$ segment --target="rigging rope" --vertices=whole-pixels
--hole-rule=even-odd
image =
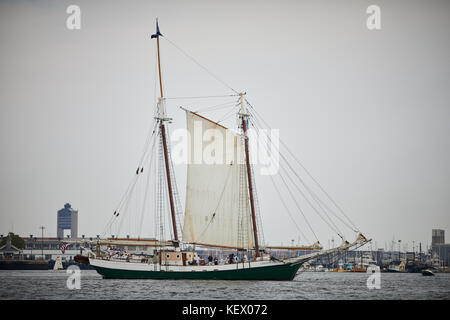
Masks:
[[[297,229],[305,239],[307,242],[308,243],[310,242],[303,232],[301,230],[297,224],[291,213],[282,197],[281,192],[280,192],[278,187],[277,187],[274,179],[273,176],[270,176],[272,183],[273,184],[282,203],[289,216],[296,227]]]
[[[169,39],[165,36],[161,38],[166,40],[192,61],[204,70],[211,76],[221,83],[229,89],[233,91],[234,93],[239,94],[239,92],[238,92],[222,80],[219,78],[196,60],[173,42],[169,40]]]
[[[169,138],[170,136],[170,129],[167,125],[166,129],[168,149],[168,154],[170,169],[171,178],[173,193],[175,208],[176,220],[177,228],[182,236],[183,230],[183,225],[181,220],[179,219],[183,218],[183,210],[180,199],[176,179],[174,167],[173,168],[172,153],[171,142]]]
[[[233,97],[240,96],[237,94],[233,94],[229,95],[218,95],[200,96],[195,96],[177,97],[165,97],[164,99],[168,100],[189,99],[195,99],[212,98],[220,98],[229,97]]]
[[[344,211],[332,198],[320,184],[312,175],[300,161],[295,156],[285,143],[280,139],[280,141],[285,148],[292,157],[303,169],[308,175],[315,183],[326,196],[336,207],[343,215],[353,227],[355,232],[360,232],[359,229],[351,220],[345,213]],[[257,117],[254,116],[255,119],[260,120],[268,127],[270,128],[270,127],[267,123],[251,104],[249,103],[247,99],[245,99],[245,100],[250,107],[254,112]]]
[[[226,113],[225,114],[225,115],[220,118],[221,119],[216,122],[219,124],[221,122],[225,121],[227,119],[235,112],[235,108],[232,109]]]
[[[351,227],[344,221],[332,210],[321,201],[319,197],[317,197],[298,175],[296,171],[292,168],[287,160],[281,152],[280,153],[281,157],[285,160],[287,164],[292,171],[305,187],[305,188],[323,211],[325,211],[318,201],[319,201],[338,219],[345,225],[353,231],[355,232],[359,232],[359,229],[355,225],[350,219],[336,203],[331,197],[317,181],[293,154],[282,140],[280,138],[280,141],[294,159],[304,170],[331,202],[334,204],[353,227]],[[264,121],[260,115],[256,116],[257,111],[249,104],[250,108],[256,113],[254,115],[249,111],[252,115],[254,119],[258,121],[260,120],[266,124],[269,127],[265,121]],[[247,104],[249,102],[246,100]]]
[[[147,180],[144,194],[143,207],[142,205],[141,217],[139,227],[140,227],[139,231],[139,235],[141,235],[142,231],[144,213],[146,205],[147,198],[150,180],[150,178],[152,175],[152,169],[151,171],[153,161],[153,157],[156,152],[155,153],[156,138],[153,141],[152,146],[150,152],[150,156],[151,154],[148,164],[148,166],[147,175],[148,173]]]
[[[315,206],[312,205],[312,204],[300,188],[294,181],[287,171],[282,165],[281,167],[284,171],[285,169],[286,174],[289,178],[292,183],[301,194],[306,201],[307,201],[310,206],[330,227],[334,232],[336,232],[342,239],[341,233],[342,233],[337,226],[319,204],[318,204],[330,222],[333,226],[333,227],[328,224],[328,223],[321,215],[318,211]],[[314,194],[297,174],[293,168],[290,165],[286,158],[280,153],[281,157],[285,161],[287,165],[300,181],[307,191],[309,191],[310,195],[315,199]],[[268,138],[271,144],[272,144],[271,140],[272,139]]]
[[[343,239],[342,233],[337,226],[331,219],[328,214],[324,211],[324,213],[330,222],[329,224],[325,219],[324,219],[315,206],[313,206],[313,205],[300,188],[294,181],[291,176],[288,172],[286,172],[286,174],[291,182],[296,188],[307,202],[310,206],[317,214],[330,228],[332,230],[340,237]],[[309,190],[308,188],[290,165],[286,158],[279,152],[280,155],[287,165],[291,170],[299,179],[306,189]],[[266,137],[270,142],[271,145],[273,145],[272,141],[271,141],[270,137]],[[280,164],[280,169],[287,171],[286,169],[282,166]],[[251,122],[252,126],[256,129],[257,129],[252,120]],[[323,211],[323,208],[319,206]],[[331,222],[333,226],[330,225]]]
[[[235,106],[235,101],[229,101],[227,102],[211,106],[198,109],[192,112],[198,113],[201,112],[203,113],[221,109],[228,108]]]
[[[302,215],[305,221],[313,234],[317,241],[319,241],[319,240],[312,227],[305,215],[303,211],[292,193],[288,185],[283,177],[283,176],[280,171],[279,174],[279,175],[282,180],[292,199],[296,205],[297,208]],[[256,128],[253,122],[254,121],[250,121],[250,124],[254,127]]]

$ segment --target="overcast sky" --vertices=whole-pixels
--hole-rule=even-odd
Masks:
[[[79,212],[79,234],[94,236],[103,230],[135,171],[155,109],[155,41],[150,39],[158,16],[163,34],[236,90],[247,92],[247,98],[272,127],[280,129],[280,137],[364,233],[383,248],[395,238],[411,245],[413,241],[431,244],[431,228],[444,228],[450,237],[450,1],[384,1],[380,0],[326,1],[4,1],[0,3],[0,182],[0,233],[15,232],[24,236],[40,234],[39,226],[46,226],[45,236],[56,236],[56,211],[69,201]],[[229,90],[162,39],[161,44],[165,93],[168,97],[229,94]],[[298,235],[266,178],[256,176],[265,237],[270,244],[288,243]],[[71,3],[81,7],[81,30],[66,29],[67,8]],[[371,3],[381,7],[381,30],[368,30],[366,9]],[[185,127],[185,117],[177,102],[168,102],[168,114],[174,118],[171,129]],[[184,208],[185,167],[176,165],[176,174]],[[317,223],[317,232],[323,244],[336,235]],[[186,107],[197,108],[196,102],[190,101]],[[147,236],[152,236],[153,227],[148,226]]]

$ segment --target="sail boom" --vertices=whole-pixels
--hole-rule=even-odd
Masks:
[[[80,242],[86,243],[102,245],[121,246],[132,246],[153,247],[172,247],[174,246],[173,242],[169,241],[150,240],[146,240],[126,239],[125,238],[121,239],[115,239],[117,238],[111,239],[104,239],[96,240],[97,239],[90,240],[84,240]],[[73,241],[73,243],[77,243],[77,241]]]
[[[264,248],[268,249],[277,250],[321,250],[322,248],[323,247],[309,246],[267,246]]]
[[[247,248],[232,246],[221,245],[213,244],[202,243],[196,242],[192,242],[194,243],[190,243],[190,244],[198,246],[213,247],[223,248],[230,249],[244,250],[247,249],[254,249],[254,247]]]

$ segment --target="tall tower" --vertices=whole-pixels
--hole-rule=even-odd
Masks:
[[[69,203],[66,203],[63,209],[60,209],[57,213],[57,238],[64,238],[64,230],[70,229],[71,232],[70,237],[73,238],[77,238],[78,226],[78,211],[73,209]]]
[[[432,245],[438,245],[445,244],[445,231],[440,229],[432,229]]]

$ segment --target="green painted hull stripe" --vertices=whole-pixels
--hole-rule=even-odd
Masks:
[[[257,267],[253,268],[215,271],[190,271],[186,272],[182,271],[140,271],[105,268],[97,266],[93,266],[99,274],[105,278],[118,279],[184,279],[213,280],[293,280],[302,263],[298,264],[286,264],[274,266]]]

